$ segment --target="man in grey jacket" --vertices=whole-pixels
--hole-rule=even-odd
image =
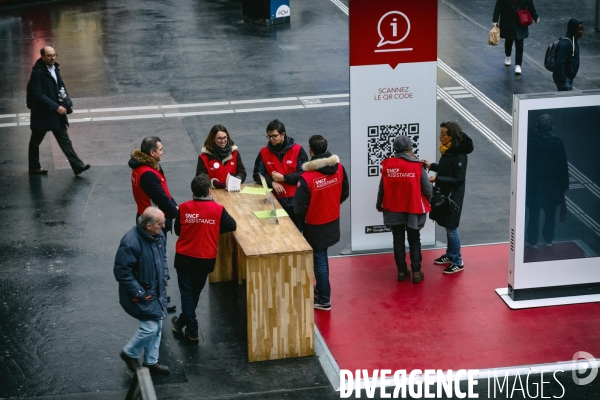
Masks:
[[[115,258],[114,269],[114,275],[119,284],[119,301],[124,310],[130,315],[140,321],[139,329],[123,349],[120,356],[125,362],[130,370],[134,371],[140,367],[139,358],[144,350],[144,365],[153,373],[166,374],[170,373],[170,368],[158,362],[162,327],[162,323],[167,314],[167,305],[166,282],[169,278],[168,267],[166,259],[166,240],[162,230],[165,224],[165,217],[163,212],[156,207],[151,206],[145,209],[138,219],[138,224],[127,233],[122,239]]]

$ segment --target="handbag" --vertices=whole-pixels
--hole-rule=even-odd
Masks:
[[[490,30],[488,40],[488,44],[491,45],[495,46],[499,44],[500,40],[500,30],[497,23],[494,23],[494,27]]]
[[[526,27],[532,24],[533,23],[533,19],[530,12],[528,8],[521,10],[518,7],[516,0],[513,0],[514,3],[517,10],[517,21],[520,26],[522,26]]]
[[[429,215],[430,219],[436,221],[440,217],[450,212],[455,211],[460,211],[460,208],[456,202],[449,197],[452,193],[451,191],[449,195],[444,195],[440,189],[436,187],[434,191],[430,200],[430,204],[431,210]]]

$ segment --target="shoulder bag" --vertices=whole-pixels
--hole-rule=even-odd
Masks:
[[[533,23],[533,19],[530,12],[528,8],[524,9],[525,10],[520,10],[516,1],[517,0],[513,0],[514,3],[516,8],[517,16],[517,21],[519,25],[525,27],[529,26]]]

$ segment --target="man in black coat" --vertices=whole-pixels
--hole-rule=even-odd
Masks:
[[[43,140],[47,131],[52,131],[61,149],[67,158],[76,176],[90,168],[90,164],[85,164],[74,151],[67,130],[69,125],[67,117],[67,109],[64,98],[68,96],[59,69],[59,64],[55,62],[57,56],[54,49],[48,45],[40,50],[41,56],[33,66],[30,80],[27,89],[27,106],[31,109],[30,126],[32,132],[29,144],[29,172],[35,174],[47,174],[48,170],[41,168],[39,157],[39,146]]]
[[[557,55],[553,75],[553,79],[557,87],[557,91],[571,91],[573,87],[573,81],[578,71],[580,63],[579,48],[578,40],[582,37],[584,30],[583,22],[575,18],[571,18],[568,23],[566,35],[559,43],[557,49]]]

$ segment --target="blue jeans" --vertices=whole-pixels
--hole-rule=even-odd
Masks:
[[[158,362],[159,354],[159,350],[162,328],[162,320],[150,320],[148,321],[139,321],[140,325],[138,330],[134,336],[130,340],[123,349],[124,353],[129,357],[138,359],[144,350],[144,365],[153,365]]]
[[[447,240],[447,247],[446,256],[451,260],[453,264],[459,265],[463,265],[463,262],[461,254],[461,250],[460,237],[457,228],[446,228]]]
[[[331,288],[329,278],[329,269],[327,252],[327,248],[323,248],[325,249],[313,250],[314,272],[315,277],[316,281],[316,288],[319,294],[319,301],[322,303],[330,303]]]

